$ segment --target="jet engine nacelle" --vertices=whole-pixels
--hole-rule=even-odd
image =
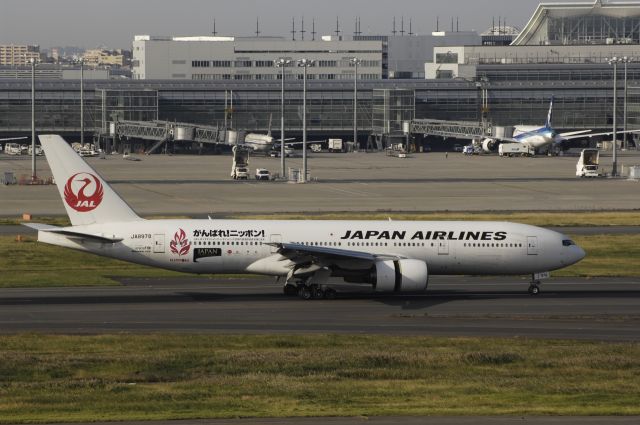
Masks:
[[[418,292],[426,290],[428,282],[428,271],[427,264],[423,261],[411,259],[405,259],[401,260],[396,260],[380,261],[376,262],[372,272],[371,280],[376,292]]]
[[[496,144],[496,140],[489,138],[487,138],[482,141],[482,148],[485,153],[489,153],[492,152]]]

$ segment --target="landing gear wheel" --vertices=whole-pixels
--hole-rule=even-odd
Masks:
[[[306,300],[308,300],[312,298],[312,293],[308,286],[301,286],[298,291],[298,295],[301,299]]]
[[[298,293],[298,289],[297,286],[289,283],[288,283],[283,286],[283,291],[284,295],[289,296],[294,296]]]
[[[535,295],[534,296],[539,294],[540,290],[539,286],[535,285],[530,285],[528,289],[528,293],[531,295]]]
[[[336,298],[337,294],[337,293],[334,289],[330,288],[327,288],[324,292],[324,298],[327,299],[332,300]]]
[[[320,287],[317,285],[313,285],[311,288],[312,297],[315,299],[323,299],[324,297],[324,292],[321,287]]]

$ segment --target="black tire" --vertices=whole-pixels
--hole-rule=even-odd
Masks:
[[[534,296],[539,294],[540,290],[540,288],[536,285],[531,285],[528,290],[529,294]]]
[[[301,299],[306,300],[310,300],[312,297],[312,293],[308,287],[306,286],[301,286],[298,291],[298,295]]]

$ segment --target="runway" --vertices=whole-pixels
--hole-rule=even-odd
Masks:
[[[340,287],[339,299],[306,301],[282,296],[280,285],[267,278],[239,279],[204,278],[184,279],[125,279],[120,287],[21,289],[0,289],[0,333],[28,332],[82,333],[135,332],[258,333],[367,333],[417,335],[519,337],[631,341],[640,341],[640,278],[595,279],[555,278],[542,285],[542,294],[534,298],[526,293],[527,280],[523,278],[433,277],[427,292],[419,295],[381,296],[365,292],[353,292],[354,287]]]

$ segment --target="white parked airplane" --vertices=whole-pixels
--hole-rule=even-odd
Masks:
[[[348,282],[371,285],[376,292],[418,292],[426,290],[429,275],[511,275],[534,274],[562,268],[580,261],[585,255],[584,251],[566,236],[553,231],[528,225],[505,222],[457,221],[284,221],[258,220],[146,220],[139,217],[112,189],[105,180],[80,157],[59,135],[41,135],[40,139],[72,226],[61,227],[39,224],[27,225],[38,230],[38,241],[141,264],[184,272],[203,274],[226,273],[246,273],[276,276],[284,279],[285,293],[297,293],[304,298],[336,295],[326,284],[329,277],[339,277]],[[532,282],[528,292],[537,295],[539,282]]]
[[[482,147],[483,151],[488,152],[495,150],[500,143],[522,143],[528,145],[537,152],[543,149],[550,147],[557,146],[568,140],[598,136],[612,135],[613,132],[591,133],[591,129],[560,133],[553,129],[552,125],[553,109],[553,96],[550,103],[547,119],[544,126],[529,126],[519,125],[514,127],[513,137],[495,137],[485,138],[482,142]],[[631,133],[638,132],[638,130],[630,130],[625,133]],[[622,134],[626,131],[618,131],[617,134]]]

